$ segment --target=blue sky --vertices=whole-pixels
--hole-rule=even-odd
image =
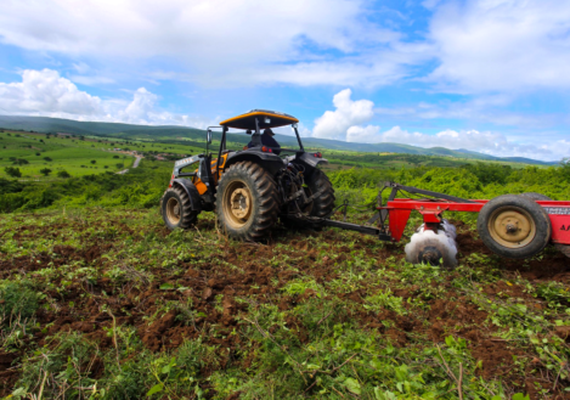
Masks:
[[[0,114],[41,115],[76,119],[151,124],[175,124],[202,128],[254,108],[274,109],[296,115],[302,122],[302,135],[366,143],[393,142],[429,147],[463,148],[501,156],[525,156],[548,161],[570,156],[570,2],[555,0],[439,0],[411,1],[283,0],[162,0],[82,0],[3,0],[0,4]]]

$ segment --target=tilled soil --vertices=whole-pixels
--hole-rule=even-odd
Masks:
[[[339,266],[351,260],[352,254],[381,263],[393,256],[396,264],[404,258],[401,245],[381,244],[372,237],[345,234],[335,230],[305,231],[291,236],[277,230],[276,237],[267,244],[206,243],[218,249],[213,259],[193,258],[175,261],[175,267],[154,266],[147,273],[120,260],[122,241],[102,235],[84,235],[80,248],[64,244],[54,245],[51,251],[33,252],[27,256],[9,257],[0,253],[0,279],[12,279],[17,276],[26,276],[40,281],[45,278],[33,274],[39,271],[77,264],[89,266],[98,271],[106,271],[119,265],[126,275],[116,279],[100,275],[95,279],[80,279],[69,282],[63,275],[53,277],[44,293],[57,304],[40,308],[35,315],[39,325],[29,342],[30,346],[39,347],[49,344],[49,338],[60,332],[80,332],[102,349],[114,347],[113,338],[107,334],[113,324],[134,326],[145,347],[156,353],[175,349],[187,339],[201,338],[206,343],[221,348],[220,369],[231,359],[247,367],[252,359],[235,353],[244,338],[230,333],[240,324],[239,315],[249,309],[247,302],[236,300],[247,298],[256,303],[272,302],[284,311],[316,295],[310,288],[297,295],[286,295],[282,290],[290,281],[311,277],[319,284],[342,278]],[[457,271],[444,271],[449,277],[442,286],[438,284],[439,297],[426,300],[428,307],[404,316],[389,310],[378,312],[348,310],[349,316],[363,328],[382,332],[394,346],[404,347],[420,336],[438,346],[451,334],[466,339],[472,356],[481,363],[477,373],[485,379],[500,379],[508,387],[514,385],[537,399],[536,382],[548,382],[539,364],[525,376],[515,372],[514,358],[528,356],[527,350],[497,336],[498,328],[488,322],[489,313],[450,283]],[[544,307],[543,302],[528,293],[524,286],[510,282],[521,276],[532,284],[548,282],[570,283],[570,259],[556,251],[548,250],[539,258],[526,261],[499,259],[492,255],[465,225],[458,221],[459,264],[465,262],[472,253],[493,257],[502,266],[500,279],[481,288],[481,293],[488,298],[518,298],[529,306]],[[29,349],[23,348],[18,352],[0,352],[0,396],[9,395],[21,373],[18,363]],[[42,226],[23,226],[14,233],[12,240],[25,242],[41,236],[63,242],[70,227],[67,223]],[[372,285],[337,295],[343,301],[362,304],[365,298],[382,287]],[[392,290],[409,307],[407,300],[418,297],[426,289],[419,283]],[[190,321],[181,307],[162,313],[160,307],[167,301],[190,306],[194,318]],[[122,236],[131,234],[135,241],[141,241],[148,232],[138,232],[124,223],[116,221]],[[570,394],[563,392],[565,382],[559,381],[550,398],[570,398]],[[307,334],[299,321],[292,320],[287,323],[297,328],[300,341],[306,340]],[[91,370],[94,379],[103,374],[101,360],[94,360]],[[152,226],[148,230],[159,236],[167,236],[171,233],[161,226]],[[570,334],[564,326],[554,333],[570,343]],[[198,229],[214,231],[213,222],[200,221]],[[314,247],[314,243],[326,244],[330,254]],[[273,262],[285,258],[295,268],[285,268],[282,262]],[[394,321],[393,326],[386,328],[385,320]],[[204,334],[214,329],[217,335]]]

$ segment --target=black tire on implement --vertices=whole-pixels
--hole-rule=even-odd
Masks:
[[[200,198],[199,193],[193,185],[189,187],[189,192],[192,197],[192,201],[184,189],[178,185],[168,189],[162,197],[160,206],[161,214],[165,223],[169,229],[173,230],[178,228],[183,229],[187,229],[196,223],[198,216],[201,210],[196,206],[200,204]],[[196,208],[191,207],[193,203]]]
[[[477,228],[480,236],[486,246],[495,253],[504,257],[521,259],[531,257],[542,251],[549,241],[551,236],[551,225],[550,220],[545,210],[529,197],[517,195],[503,195],[490,200],[480,211],[477,222]]]
[[[549,200],[553,200],[547,196],[540,193],[532,192],[527,192],[522,194],[521,195],[521,196],[526,197],[534,201]]]
[[[335,200],[334,189],[327,175],[319,169],[314,169],[310,176],[305,179],[306,186],[304,188],[307,196],[310,197],[316,195],[311,203],[301,209],[302,214],[306,216],[323,218],[329,216],[333,209]],[[318,227],[319,223],[311,223],[301,218],[297,218],[288,216],[284,216],[281,221],[287,226],[296,228],[313,227]]]
[[[219,225],[230,237],[247,241],[260,241],[268,238],[269,232],[276,223],[280,206],[279,202],[278,193],[274,179],[259,165],[248,161],[235,163],[223,174],[218,187],[216,205]]]
[[[523,193],[522,196],[527,197],[535,201],[548,200],[552,200],[551,198],[545,195],[538,193],[533,192],[529,192],[527,193]],[[570,259],[570,245],[566,245],[558,243],[554,243],[554,247],[567,257],[569,257]]]

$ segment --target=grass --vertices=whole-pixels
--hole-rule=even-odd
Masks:
[[[562,335],[570,328],[568,284],[555,281],[556,270],[535,280],[534,272],[562,261],[552,248],[533,260],[511,263],[486,253],[480,243],[473,252],[460,256],[460,267],[452,272],[429,266],[413,266],[403,261],[403,244],[387,244],[356,233],[333,230],[293,232],[277,227],[269,244],[246,244],[227,239],[216,229],[212,213],[203,213],[195,230],[168,232],[155,209],[107,209],[96,207],[2,215],[0,229],[0,292],[4,325],[0,351],[13,359],[4,394],[12,393],[14,397],[123,398],[273,398],[454,399],[549,398],[564,395],[569,383],[567,361],[570,351]],[[459,224],[463,242],[476,243],[472,226]]]
[[[530,260],[505,260],[491,254],[478,240],[472,217],[458,222],[459,267],[452,271],[404,262],[403,243],[382,243],[375,238],[340,230],[292,231],[278,225],[266,244],[249,244],[230,240],[216,228],[215,214],[201,213],[198,224],[188,231],[167,231],[158,213],[158,202],[168,182],[173,162],[152,160],[151,153],[186,154],[202,150],[173,141],[169,143],[93,138],[46,138],[44,134],[0,132],[0,171],[11,164],[8,157],[27,159],[22,180],[35,179],[45,154],[74,175],[70,178],[41,177],[35,184],[2,180],[0,206],[17,212],[0,215],[0,395],[12,398],[235,398],[488,399],[563,398],[568,395],[570,367],[570,301],[567,259],[551,247]],[[482,163],[460,168],[434,168],[428,164],[438,158],[384,155],[382,169],[354,169],[329,172],[339,199],[360,202],[375,201],[379,181],[393,180],[455,195],[490,197],[506,192],[542,192],[556,198],[568,198],[568,186],[559,169],[530,167],[519,169]],[[118,154],[103,149],[117,147],[144,152],[148,156],[125,176],[106,172],[101,166]],[[413,214],[404,236],[409,237],[421,219]],[[98,168],[74,168],[75,163],[92,158]],[[352,211],[348,217],[358,223],[371,215]],[[377,155],[364,155],[361,162],[373,164]],[[335,152],[330,159],[345,156]]]
[[[0,177],[9,177],[5,169],[7,167],[18,168],[22,174],[21,180],[38,180],[42,181],[57,180],[57,172],[64,171],[75,177],[107,172],[115,172],[131,167],[136,158],[129,153],[134,150],[140,153],[150,152],[185,155],[191,153],[196,153],[204,150],[194,147],[180,144],[174,145],[153,142],[127,141],[120,139],[107,140],[94,137],[68,136],[58,136],[27,132],[3,131],[0,135]],[[43,175],[40,171],[46,168],[52,171],[48,176]],[[28,163],[20,165],[12,159],[23,160]],[[119,148],[123,151],[113,151]]]

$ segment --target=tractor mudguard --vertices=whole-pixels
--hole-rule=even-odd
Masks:
[[[190,200],[192,210],[200,212],[202,211],[202,206],[200,202],[195,200],[200,198],[200,194],[195,186],[190,180],[182,178],[177,178],[172,181],[172,187],[177,185],[183,188],[187,194]]]
[[[229,155],[224,166],[225,171],[232,165],[241,161],[250,161],[263,166],[271,175],[274,175],[285,166],[284,160],[274,153],[267,153],[252,149],[234,153]]]
[[[315,168],[320,164],[328,164],[328,160],[326,159],[317,157],[311,153],[304,152],[302,153],[297,153],[295,160],[295,161],[300,162],[309,166],[313,168]]]

